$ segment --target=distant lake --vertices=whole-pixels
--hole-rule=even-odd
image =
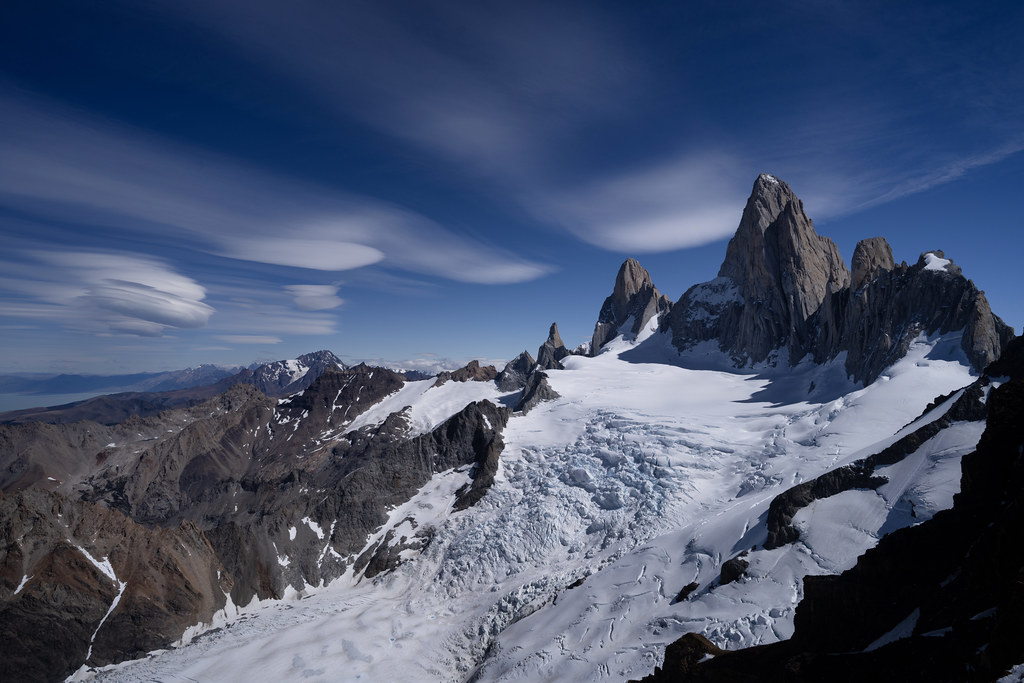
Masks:
[[[91,393],[67,394],[22,394],[0,393],[0,412],[4,412],[29,408],[45,407],[68,404],[104,394],[93,392]]]

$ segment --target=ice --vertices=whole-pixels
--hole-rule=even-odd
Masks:
[[[942,271],[951,263],[950,260],[939,257],[938,255],[932,252],[929,252],[924,255],[925,263],[925,270]]]
[[[875,452],[945,413],[951,401],[919,418],[927,403],[972,382],[969,366],[941,351],[959,344],[959,334],[914,340],[908,355],[867,388],[850,384],[840,358],[827,365],[777,363],[736,370],[707,346],[678,355],[657,332],[655,322],[633,340],[618,336],[596,357],[565,357],[565,370],[548,371],[550,385],[562,396],[509,420],[494,485],[479,503],[466,511],[452,511],[455,492],[470,479],[468,468],[436,474],[412,499],[388,512],[388,521],[366,539],[366,550],[393,533],[393,542],[429,529],[433,539],[423,550],[404,550],[398,569],[370,580],[351,573],[287,606],[272,602],[253,608],[227,628],[187,645],[105,673],[111,680],[165,678],[215,680],[251,675],[267,681],[307,676],[313,680],[336,680],[340,671],[350,679],[405,681],[583,680],[640,678],[660,663],[666,645],[688,631],[700,632],[727,649],[789,638],[804,576],[842,571],[889,530],[918,522],[951,504],[960,457],[976,444],[982,425],[960,422],[929,440],[904,461],[883,469],[890,482],[877,490],[852,490],[812,503],[793,518],[802,535],[797,543],[766,552],[764,517],[771,500],[788,487]],[[450,382],[434,389],[430,380],[410,383],[363,414],[351,427],[375,424],[408,405],[415,431],[426,431],[473,400],[501,398],[493,382]],[[750,565],[745,576],[726,586],[717,585],[722,563],[743,551]],[[686,600],[674,600],[690,581],[699,586]],[[303,520],[320,537],[323,530]]]

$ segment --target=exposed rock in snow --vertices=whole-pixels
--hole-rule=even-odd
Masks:
[[[558,393],[553,390],[548,382],[548,376],[543,372],[538,370],[530,375],[519,399],[514,409],[515,412],[527,413],[542,401],[553,400],[560,397]]]
[[[494,380],[499,373],[493,365],[481,366],[477,360],[472,360],[465,367],[452,371],[445,371],[438,374],[433,386],[438,387],[449,381],[463,382],[470,381],[489,381]]]
[[[672,308],[663,325],[678,350],[687,351],[704,342],[713,342],[739,364],[762,363],[785,351],[793,364],[810,353],[821,364],[846,352],[846,370],[856,381],[869,383],[904,354],[918,334],[934,335],[963,330],[962,349],[977,372],[997,358],[1014,332],[992,313],[984,296],[941,251],[925,252],[915,266],[895,265],[888,243],[882,238],[863,239],[854,250],[852,281],[833,241],[818,235],[804,212],[803,205],[786,183],[760,176],[756,182],[735,235],[730,242],[718,279],[690,288]]]
[[[570,355],[561,338],[558,331],[557,323],[552,323],[547,340],[540,347],[538,351],[537,366],[539,370],[564,369],[560,361],[567,356]]]
[[[503,392],[509,392],[521,389],[526,386],[527,378],[536,366],[536,361],[525,349],[514,359],[508,362],[496,379],[498,389]]]

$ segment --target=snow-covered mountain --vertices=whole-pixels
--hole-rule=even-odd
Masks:
[[[383,368],[345,367],[330,358],[317,377],[281,401],[265,394],[294,384],[314,363],[283,364],[268,372],[265,391],[241,385],[198,406],[105,427],[23,426],[5,431],[0,456],[9,472],[0,503],[0,626],[9,644],[3,673],[25,678],[171,679],[528,681],[623,680],[650,675],[681,636],[698,633],[723,651],[787,641],[796,631],[805,578],[843,573],[887,534],[924,524],[952,506],[961,482],[961,458],[975,451],[985,427],[990,395],[1023,380],[1016,368],[982,373],[1013,337],[974,287],[941,252],[929,252],[914,266],[898,265],[878,238],[858,244],[851,273],[830,241],[817,235],[788,185],[763,174],[757,181],[718,278],[690,289],[674,304],[654,287],[650,274],[632,258],[622,265],[589,344],[569,352],[553,324],[535,359],[526,351],[500,371],[477,365],[416,382]]]

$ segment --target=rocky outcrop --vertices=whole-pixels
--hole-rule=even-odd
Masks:
[[[691,287],[672,308],[661,329],[671,333],[673,344],[683,352],[704,341],[713,341],[740,365],[771,360],[773,352],[786,351],[792,364],[811,353],[816,362],[826,362],[847,351],[846,370],[857,382],[870,383],[887,367],[904,355],[918,335],[942,334],[963,330],[961,345],[970,363],[978,372],[998,357],[1014,332],[990,311],[983,293],[940,251],[926,252],[914,266],[895,265],[888,242],[879,237],[862,240],[855,249],[851,272],[845,268],[834,242],[817,234],[800,201],[786,183],[766,174],[759,175],[716,280]]]
[[[75,498],[35,489],[0,497],[0,629],[5,646],[0,678],[22,680],[62,678],[85,662],[97,666],[168,646],[190,625],[207,620],[225,605],[226,592],[235,604],[283,596],[286,587],[328,582],[350,569],[369,578],[402,562],[407,550],[423,550],[431,541],[433,530],[421,527],[398,539],[393,529],[367,548],[367,539],[388,520],[387,511],[405,502],[436,473],[459,468],[469,480],[455,495],[454,508],[461,511],[481,500],[493,482],[503,444],[500,434],[512,411],[485,401],[471,404],[427,434],[411,435],[407,410],[394,413],[380,423],[334,438],[353,418],[403,384],[401,376],[383,369],[359,366],[342,371],[328,369],[304,393],[278,403],[247,384],[238,386],[189,413],[173,411],[126,449],[113,443],[99,462],[91,457],[97,441],[113,438],[111,430],[94,424],[72,434],[61,434],[70,461],[76,454],[68,440],[97,431],[81,444],[97,472],[74,484]],[[167,434],[162,428],[175,420],[186,422]],[[64,429],[48,425],[28,425],[27,429]]]
[[[559,334],[558,330],[557,323],[552,323],[547,340],[539,347],[537,359],[537,366],[539,370],[564,369],[560,361],[571,353],[566,348]]]
[[[998,357],[1013,335],[1013,331],[992,313],[983,292],[961,274],[960,269],[940,251],[923,253],[915,265],[900,264],[889,267],[891,250],[882,238],[874,238],[857,244],[854,265],[860,268],[860,286],[835,294],[808,323],[817,332],[806,352],[812,353],[816,361],[823,362],[845,351],[847,371],[855,380],[870,384],[887,367],[903,356],[917,336],[940,334],[963,330],[961,345],[969,362],[979,372]]]
[[[720,570],[719,585],[726,585],[735,581],[744,575],[749,567],[749,562],[741,556],[737,556],[723,563]]]
[[[604,344],[623,332],[633,335],[639,334],[653,317],[667,313],[671,306],[671,300],[660,293],[653,285],[649,272],[634,259],[630,258],[623,263],[618,272],[612,294],[605,301],[599,314],[590,348],[591,355],[596,355]],[[626,323],[631,321],[631,325],[625,330],[621,329]]]
[[[4,680],[61,680],[83,665],[100,666],[170,646],[190,626],[211,620],[215,612],[224,608],[233,583],[203,533],[189,521],[170,529],[150,529],[135,523],[118,512],[43,491],[36,490],[0,496],[0,636],[5,654],[0,660],[0,677]]]
[[[561,396],[551,388],[548,382],[548,377],[543,371],[536,371],[529,376],[528,381],[513,411],[518,412],[527,413],[542,401],[553,400]]]
[[[381,423],[345,433],[346,428],[366,410],[403,386],[404,377],[389,370],[362,365],[342,370],[328,368],[306,391],[277,402],[250,385],[239,385],[199,406],[109,428],[89,423],[69,426],[33,425],[3,428],[8,447],[0,464],[18,486],[56,485],[78,498],[122,512],[136,523],[171,529],[190,523],[205,534],[215,555],[234,580],[230,594],[237,605],[259,598],[281,598],[287,585],[298,587],[333,580],[361,557],[359,570],[386,571],[402,558],[401,550],[426,547],[431,530],[419,529],[413,539],[391,539],[376,549],[362,547],[369,535],[387,519],[386,508],[403,503],[436,472],[465,467],[470,481],[454,502],[459,510],[478,502],[492,483],[503,444],[499,435],[511,411],[486,402],[470,405],[425,435],[412,434],[407,409],[393,413]],[[69,472],[76,473],[68,481],[48,483],[47,472]]]
[[[499,373],[493,365],[481,366],[477,360],[472,360],[465,366],[454,371],[444,371],[438,374],[435,382],[433,386],[438,387],[449,381],[465,382],[468,381],[489,381],[494,380]]]
[[[369,535],[387,521],[387,510],[406,501],[436,473],[464,466],[471,466],[471,483],[457,493],[456,508],[463,509],[477,502],[491,485],[497,468],[497,460],[504,445],[500,434],[511,412],[486,400],[470,404],[431,432],[409,440],[379,439],[378,432],[390,430],[386,423],[379,428],[348,433],[348,443],[339,443],[335,448],[334,455],[314,477],[315,486],[328,494],[310,513],[313,518],[334,520],[329,543],[336,554],[343,557],[359,553]],[[383,543],[355,564],[357,575],[378,552],[387,552]]]
[[[503,392],[509,392],[519,390],[526,386],[528,377],[534,370],[536,366],[536,361],[525,349],[514,359],[508,362],[496,379],[498,389]]]

